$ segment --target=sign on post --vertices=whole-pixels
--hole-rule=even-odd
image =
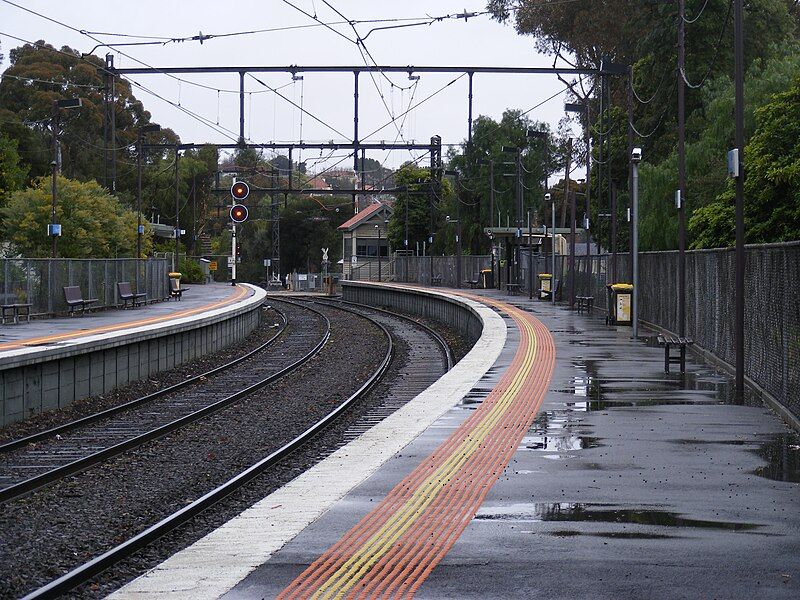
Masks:
[[[211,261],[209,264],[209,270],[213,272],[217,271],[218,267],[218,265],[217,261]]]

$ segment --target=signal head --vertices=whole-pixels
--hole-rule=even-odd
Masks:
[[[243,181],[237,181],[232,185],[231,190],[231,194],[234,199],[238,201],[244,200],[248,197],[249,193],[249,187],[247,183]]]
[[[248,216],[248,208],[244,205],[237,204],[232,206],[230,212],[230,216],[231,220],[235,223],[241,223],[247,220]]]

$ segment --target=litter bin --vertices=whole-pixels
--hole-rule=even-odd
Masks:
[[[632,301],[633,285],[626,283],[607,284],[609,313],[607,319],[609,324],[614,325],[632,325]]]
[[[326,296],[333,296],[335,288],[333,277],[329,275],[323,277],[323,283]]]
[[[539,279],[539,295],[540,299],[550,299],[551,294],[552,290],[552,274],[546,273],[540,273],[538,277]]]
[[[480,284],[482,289],[489,289],[494,287],[494,274],[492,269],[482,269],[480,272]]]

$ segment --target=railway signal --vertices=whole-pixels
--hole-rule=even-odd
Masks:
[[[247,220],[248,216],[248,208],[244,205],[236,204],[231,207],[230,212],[230,216],[231,220],[235,223],[242,223]]]
[[[231,195],[235,201],[242,201],[248,197],[250,189],[247,183],[243,181],[238,181],[233,183],[231,187]]]

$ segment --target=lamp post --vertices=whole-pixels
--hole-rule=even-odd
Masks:
[[[452,221],[449,215],[446,217],[447,223],[456,223],[456,288],[462,288],[461,282],[462,280],[461,273],[461,256],[462,252],[461,245],[461,233],[460,210],[461,201],[459,196],[460,178],[460,172],[456,170],[447,170],[444,174],[454,176],[456,188],[456,219]]]
[[[549,193],[547,193],[544,198],[551,201],[552,229],[552,262],[551,285],[551,301],[554,306],[556,302],[556,286],[555,288],[556,280],[556,248],[555,244],[556,238],[556,213],[555,198]]]
[[[82,106],[82,102],[80,98],[57,100],[53,102],[52,126],[53,138],[53,158],[51,163],[52,169],[52,192],[51,223],[48,228],[48,233],[51,237],[52,241],[51,255],[53,259],[57,257],[57,239],[61,234],[61,226],[57,222],[56,206],[57,204],[57,176],[60,169],[60,157],[58,135],[59,137],[59,110],[62,108],[78,108]]]
[[[142,175],[142,164],[143,138],[145,133],[152,132],[160,130],[160,125],[152,123],[146,125],[140,126],[137,131],[137,193],[136,197],[137,203],[137,259],[142,259],[142,254],[141,247],[144,230],[141,217]]]
[[[631,153],[632,179],[632,212],[631,216],[632,222],[632,275],[633,283],[632,310],[632,338],[638,339],[638,307],[639,285],[638,254],[638,165],[642,158],[642,152],[640,148],[634,148]]]
[[[141,248],[144,229],[142,222],[141,206],[142,186],[142,168],[143,134],[152,131],[158,131],[161,127],[157,124],[148,124],[139,127],[137,131],[137,192],[136,196],[137,206],[137,233],[136,278],[136,292],[140,293],[141,289],[140,284],[140,264],[139,262],[142,257],[142,252]]]

